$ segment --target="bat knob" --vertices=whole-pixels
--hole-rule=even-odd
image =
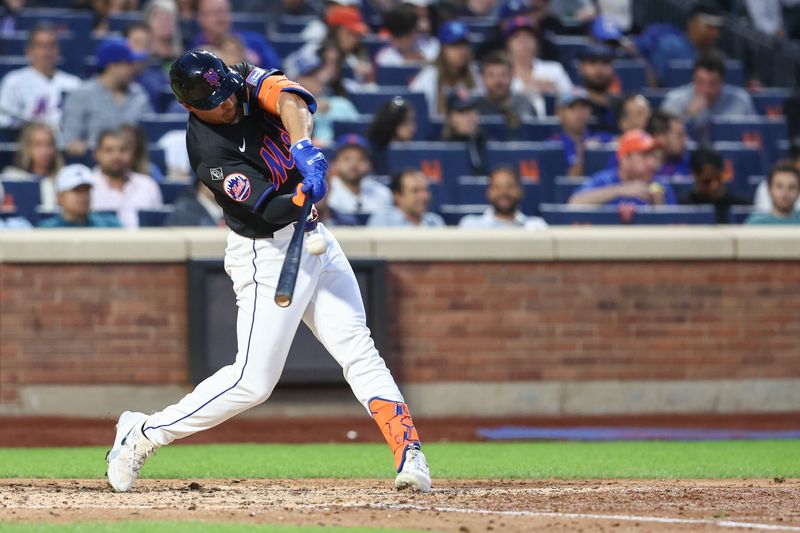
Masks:
[[[280,307],[284,308],[288,307],[291,303],[291,297],[285,294],[276,294],[275,299],[275,303]]]

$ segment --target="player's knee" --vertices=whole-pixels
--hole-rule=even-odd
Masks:
[[[266,382],[259,382],[248,380],[242,380],[239,385],[239,390],[248,405],[253,406],[259,405],[267,400],[271,394],[275,386]]]

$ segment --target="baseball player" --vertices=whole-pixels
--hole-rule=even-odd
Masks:
[[[175,61],[170,70],[170,85],[179,102],[190,111],[187,132],[187,146],[191,165],[199,179],[212,190],[230,229],[225,257],[225,269],[232,280],[238,306],[237,325],[238,351],[235,361],[206,379],[180,401],[152,415],[125,411],[118,420],[114,445],[107,455],[109,484],[120,493],[131,489],[146,459],[161,446],[219,424],[241,412],[266,401],[279,379],[294,335],[301,318],[342,367],[345,378],[358,399],[375,419],[394,455],[397,488],[428,492],[431,486],[430,475],[408,408],[390,373],[376,349],[365,322],[365,313],[355,276],[336,239],[312,215],[305,224],[305,232],[321,234],[328,246],[320,256],[303,251],[292,304],[282,309],[272,299],[293,229],[306,195],[316,202],[325,196],[327,163],[322,153],[309,142],[316,102],[311,94],[276,70],[267,70],[244,63],[230,66],[208,51],[188,51]]]

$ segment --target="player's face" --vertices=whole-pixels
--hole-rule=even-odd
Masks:
[[[91,189],[90,185],[81,185],[71,190],[62,192],[58,196],[58,202],[63,214],[69,218],[85,218],[88,214],[90,209]]]
[[[400,193],[395,194],[395,201],[399,209],[411,216],[419,218],[427,212],[431,197],[426,177],[420,172],[413,172],[405,175],[402,179],[401,189]]]
[[[218,106],[209,110],[201,110],[187,105],[183,105],[200,119],[205,122],[215,124],[231,124],[236,122],[238,118],[238,99],[234,93],[227,99]]]
[[[487,190],[487,198],[497,213],[505,215],[513,214],[517,209],[519,203],[522,198],[522,190],[520,186],[513,175],[505,171],[497,171],[491,176],[489,186]]]
[[[795,204],[800,194],[800,185],[796,176],[790,172],[776,172],[773,177],[769,189],[769,193],[775,210],[786,215],[792,213]]]
[[[360,148],[353,147],[343,149],[338,152],[335,162],[336,170],[338,177],[347,183],[352,184],[356,184],[370,171],[371,165],[366,153]]]

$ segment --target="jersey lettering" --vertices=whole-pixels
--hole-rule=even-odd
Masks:
[[[281,142],[277,143],[267,135],[264,136],[260,153],[262,159],[267,166],[273,178],[273,184],[276,189],[288,179],[287,172],[295,167],[295,163],[288,149],[290,143],[289,134],[282,130],[281,135]]]

